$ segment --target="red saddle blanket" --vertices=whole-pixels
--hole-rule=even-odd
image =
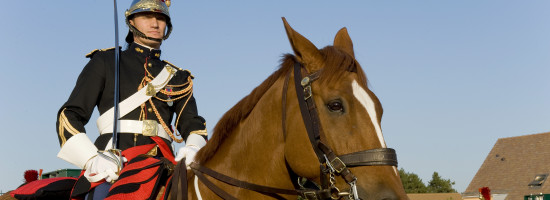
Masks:
[[[58,177],[56,178],[51,178],[33,181],[21,186],[14,191],[10,192],[11,196],[17,199],[25,200],[44,199],[69,199],[70,197],[71,191],[77,179],[73,177]]]

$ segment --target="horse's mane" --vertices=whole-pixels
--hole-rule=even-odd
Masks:
[[[260,99],[266,92],[278,79],[283,78],[289,71],[293,69],[294,64],[297,62],[295,56],[290,54],[285,54],[281,60],[281,64],[278,70],[271,75],[258,86],[248,95],[242,99],[228,111],[221,118],[214,128],[212,135],[206,146],[201,149],[197,154],[196,159],[199,163],[203,163],[210,159],[224,140],[233,132],[233,129],[237,127],[239,123],[247,117]],[[345,73],[350,71],[357,73],[360,82],[367,89],[367,79],[359,63],[351,56],[338,48],[332,46],[328,46],[320,50],[324,58],[326,64],[320,75],[319,81],[325,83],[336,81]]]

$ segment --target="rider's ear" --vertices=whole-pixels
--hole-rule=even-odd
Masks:
[[[318,70],[322,68],[323,61],[323,57],[317,47],[306,38],[297,32],[293,30],[291,26],[287,22],[284,16],[282,19],[284,24],[287,35],[296,57],[306,68],[309,72],[313,72]]]
[[[341,29],[338,32],[335,37],[333,46],[334,46],[344,51],[353,57],[354,57],[353,43],[348,33],[346,28],[345,27]]]

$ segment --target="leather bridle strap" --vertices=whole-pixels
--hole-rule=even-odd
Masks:
[[[222,174],[193,162],[190,166],[199,179],[212,190],[221,197],[225,199],[226,195],[221,192],[216,192],[215,188],[219,188],[213,184],[210,185],[206,183],[208,182],[212,183],[202,174],[207,174],[212,177],[227,184],[234,186],[251,190],[273,197],[277,199],[286,199],[276,194],[300,195],[298,194],[300,193],[295,190],[282,189],[264,186],[251,183],[244,181],[238,180],[234,178]]]
[[[217,180],[233,186],[254,191],[255,191],[274,198],[283,200],[285,198],[277,194],[298,195],[304,197],[308,199],[330,199],[331,195],[331,190],[329,189],[318,190],[310,189],[297,189],[293,190],[276,188],[255,184],[233,178],[210,169],[199,164],[193,161],[190,166],[193,171],[200,181],[217,195],[223,199],[234,200],[238,199],[223,190],[206,178],[205,174],[206,174]]]
[[[357,178],[353,175],[345,163],[337,156],[335,154],[331,149],[322,142],[319,142],[319,143],[318,147],[324,152],[328,160],[327,161],[327,165],[338,174],[339,174],[343,177],[346,182],[346,183],[350,183],[356,181]]]
[[[390,148],[380,148],[378,149],[374,149],[358,152],[343,155],[339,156],[340,160],[348,167],[364,166],[381,166],[386,165],[393,166],[397,166],[397,158],[395,150]]]
[[[356,180],[356,178],[346,166],[321,139],[321,133],[322,131],[319,117],[317,109],[312,93],[311,83],[319,78],[320,71],[317,71],[303,78],[301,74],[301,65],[297,62],[294,67],[294,72],[295,88],[297,95],[302,117],[304,123],[313,148],[321,164],[326,162],[325,155],[328,160],[327,162],[331,164],[338,174],[341,174],[348,184],[349,183]],[[325,171],[322,168],[321,171]]]
[[[322,151],[318,147],[318,143],[321,139],[320,132],[321,132],[320,127],[319,120],[315,103],[313,102],[311,86],[310,83],[318,79],[320,71],[315,72],[311,75],[302,78],[301,74],[301,66],[297,61],[294,66],[294,78],[295,88],[303,121],[307,131],[311,145],[315,152],[320,163],[324,163],[325,159]]]
[[[185,159],[187,158],[183,158],[180,162],[179,161],[175,167],[175,168],[173,173],[171,179],[166,187],[165,196],[164,200],[168,200],[169,195],[170,196],[169,200],[187,200],[188,198],[187,176],[187,172],[185,164]],[[167,194],[170,193],[170,195]]]
[[[217,186],[206,178],[203,173],[200,172],[194,169],[193,168],[194,173],[203,184],[217,195],[223,199],[228,200],[238,200],[238,199],[232,196]]]

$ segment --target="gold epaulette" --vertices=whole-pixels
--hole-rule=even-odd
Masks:
[[[171,66],[176,68],[181,71],[187,71],[191,77],[192,78],[194,79],[194,77],[189,70],[185,70],[176,66],[173,64],[165,60],[161,60],[164,62],[170,65]]]
[[[85,55],[86,58],[90,58],[96,53],[100,51],[106,51],[115,49],[115,47],[110,47],[112,48],[100,49],[95,49],[93,50],[89,53]]]

